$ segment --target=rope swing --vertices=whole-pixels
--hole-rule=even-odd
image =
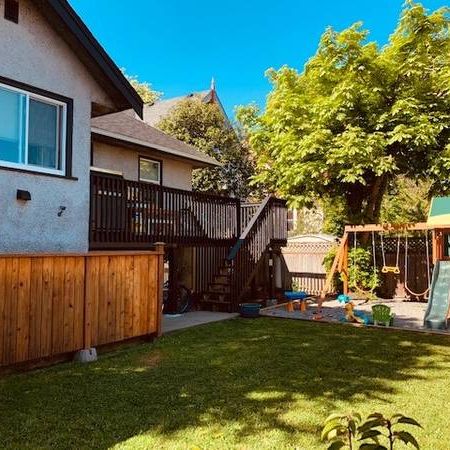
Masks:
[[[376,249],[375,242],[375,236],[374,231],[371,232],[372,242],[372,248],[373,270],[375,276],[377,273]],[[352,284],[352,288],[358,293],[366,297],[373,296],[374,294],[375,287],[369,290],[365,290],[356,285],[356,281]],[[353,245],[354,249],[354,254],[352,264],[354,272],[356,268],[356,261],[357,239],[357,234],[358,233],[354,232],[354,241]]]

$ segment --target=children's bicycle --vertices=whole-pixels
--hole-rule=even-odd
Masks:
[[[175,287],[169,290],[169,284],[167,280],[164,284],[163,293],[163,314],[182,314],[188,312],[192,308],[193,302],[192,293],[185,285],[179,284]]]

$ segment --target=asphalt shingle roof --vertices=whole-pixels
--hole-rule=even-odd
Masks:
[[[152,104],[144,104],[144,118],[145,122],[153,126],[157,126],[160,121],[169,114],[171,110],[179,104],[179,102],[190,98],[195,97],[200,98],[203,102],[210,94],[210,90],[203,91],[197,92],[187,95],[172,98],[164,100],[159,100]]]
[[[194,147],[183,142],[149,125],[136,117],[132,110],[110,114],[91,119],[92,133],[98,134],[125,141],[129,143],[148,147],[164,153],[175,155],[184,158],[201,163],[201,166],[217,166],[221,164],[215,159],[205,154]]]

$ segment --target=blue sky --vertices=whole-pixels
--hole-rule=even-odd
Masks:
[[[141,81],[148,81],[158,90],[170,97],[208,88],[213,75],[216,80],[217,89],[227,111],[231,116],[235,105],[253,102],[263,105],[270,86],[263,74],[270,67],[278,68],[285,64],[301,70],[304,64],[315,52],[320,36],[328,25],[340,30],[357,21],[362,21],[371,32],[371,39],[384,44],[396,25],[403,0],[317,0],[313,1],[291,0],[230,0],[218,2],[202,0],[70,0],[71,4],[118,65],[125,68],[129,74],[137,75]],[[428,8],[435,9],[444,5],[444,0],[424,0],[423,4]]]

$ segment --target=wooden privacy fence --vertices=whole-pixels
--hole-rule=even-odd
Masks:
[[[82,255],[0,255],[0,367],[50,357],[100,345],[119,342],[130,338],[160,334],[164,247],[157,247],[156,251],[136,252],[94,252]]]
[[[311,295],[320,295],[326,280],[326,271],[323,265],[324,258],[332,247],[337,243],[330,241],[321,241],[319,242],[288,242],[288,246],[282,249],[282,254],[291,278],[293,286],[296,290],[304,291]]]

